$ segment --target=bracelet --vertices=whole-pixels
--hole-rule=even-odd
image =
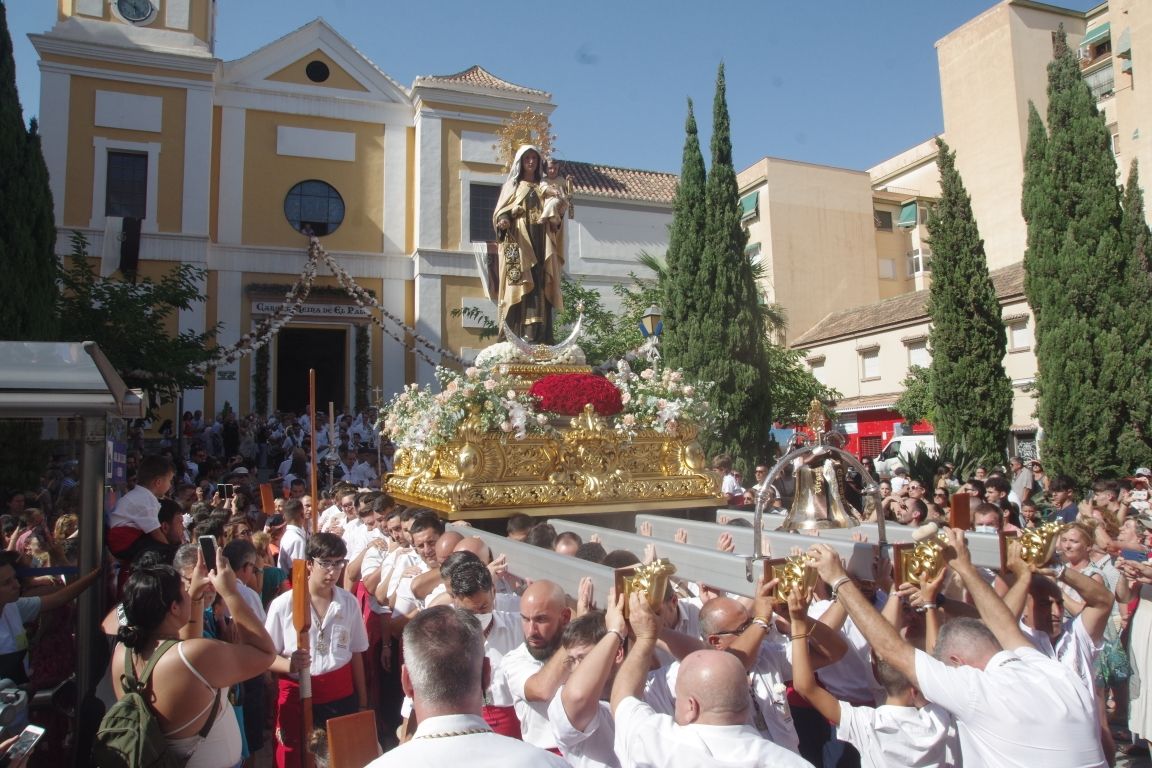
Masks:
[[[623,633],[618,630],[614,629],[608,629],[606,634],[615,634],[619,641],[619,645],[622,646],[626,643],[626,639]]]
[[[806,638],[810,635],[810,632],[806,632],[802,633],[796,634],[791,635],[791,640],[793,641]]]
[[[851,578],[846,575],[837,579],[830,585],[830,589],[832,597],[835,600],[837,596],[839,588],[845,584],[851,582]]]
[[[771,628],[768,620],[763,617],[758,616],[751,619],[751,624],[761,627],[765,632],[769,632]]]

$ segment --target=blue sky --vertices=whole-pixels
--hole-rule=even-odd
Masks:
[[[551,92],[557,108],[552,117],[559,157],[621,166],[677,172],[680,165],[687,97],[693,99],[703,142],[709,137],[717,64],[725,62],[736,169],[741,169],[765,155],[863,170],[942,131],[935,41],[995,4],[993,0],[833,0],[820,3],[779,1],[595,0],[540,5],[552,12],[529,21],[499,9],[523,6],[449,0],[438,2],[400,2],[381,0],[219,0],[217,56],[225,60],[238,59],[321,15],[380,68],[407,88],[418,75],[455,73],[477,63],[506,80]],[[16,55],[18,83],[26,116],[37,114],[40,78],[28,33],[47,31],[55,22],[57,0],[7,0],[8,19]],[[1087,0],[1064,0],[1061,5],[1083,10],[1098,4]]]

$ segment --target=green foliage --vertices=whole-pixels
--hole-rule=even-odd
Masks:
[[[921,366],[914,365],[909,368],[908,374],[902,382],[903,392],[893,408],[901,414],[907,424],[912,425],[925,421],[937,424],[935,405],[933,394],[932,369]]]
[[[1134,367],[1148,360],[1149,337],[1139,310],[1148,304],[1148,283],[1136,280],[1141,264],[1140,241],[1130,215],[1126,226],[1108,130],[1061,30],[1058,37],[1058,54],[1049,66],[1047,134],[1036,116],[1030,118],[1022,209],[1028,225],[1025,292],[1037,318],[1036,343],[1038,370],[1039,416],[1046,435],[1041,447],[1050,473],[1066,473],[1083,484],[1097,477],[1122,475],[1131,469],[1129,461],[1150,455],[1146,429],[1147,394],[1142,389],[1148,370]],[[1139,201],[1132,195],[1127,202],[1133,209]]]
[[[55,230],[52,198],[35,122],[26,130],[16,86],[12,42],[8,30],[5,5],[0,2],[0,202],[0,266],[5,277],[0,283],[0,324],[4,338],[12,340],[47,340],[53,338],[55,326]]]
[[[625,313],[618,316],[604,306],[601,294],[596,290],[585,287],[582,282],[563,276],[561,287],[565,308],[557,319],[557,338],[565,338],[578,318],[577,303],[583,302],[584,319],[579,343],[589,365],[597,366],[610,359],[623,356],[628,350],[638,346],[639,342],[632,343],[632,336],[639,337],[638,333],[630,334],[627,327],[628,323],[635,324]]]
[[[698,362],[689,351],[698,343],[693,333],[693,323],[699,313],[698,296],[712,288],[701,281],[698,274],[704,246],[706,219],[705,189],[706,173],[698,136],[692,102],[689,98],[681,172],[674,204],[667,259],[666,279],[661,281],[665,300],[660,306],[664,309],[665,331],[662,341],[666,360],[670,367],[692,370]]]
[[[955,164],[955,155],[943,141],[937,139],[941,195],[928,224],[933,255],[933,270],[928,312],[932,322],[929,339],[932,356],[929,392],[937,439],[944,444],[962,445],[979,454],[996,457],[1004,451],[1011,422],[1013,392],[1002,363],[1006,350],[1006,334],[999,303],[988,270],[986,256],[969,197]]]
[[[362,412],[369,406],[369,383],[371,362],[369,344],[370,339],[369,332],[370,325],[365,324],[356,327],[355,336],[355,381],[354,386],[356,410]]]
[[[836,413],[827,405],[843,396],[839,391],[825,386],[812,375],[811,370],[804,362],[804,352],[772,344],[765,344],[767,398],[772,406],[772,419],[786,425],[800,423],[806,418],[812,399],[816,399],[825,404],[824,409],[827,417],[834,421]]]
[[[684,252],[668,263],[673,285],[691,281],[695,286],[681,329],[682,344],[668,362],[683,367],[690,378],[716,382],[716,409],[725,415],[717,435],[702,435],[704,449],[712,455],[729,453],[742,468],[764,450],[770,413],[767,363],[760,296],[751,263],[744,250],[748,237],[741,225],[736,177],[733,166],[724,69],[722,64],[717,75],[711,146],[712,164],[705,183],[705,239],[697,271],[685,274]],[[673,290],[669,298],[671,304],[681,292]]]
[[[178,313],[205,299],[203,290],[204,270],[188,264],[177,265],[157,282],[146,278],[134,283],[101,277],[94,273],[87,260],[87,241],[81,233],[72,233],[72,254],[60,270],[59,279],[62,290],[58,301],[59,339],[67,341],[95,340],[129,387],[144,389],[157,400],[167,403],[176,400],[181,390],[204,387],[202,366],[213,358],[214,352],[208,346],[215,336],[216,328],[203,333],[185,331],[169,336],[168,325],[178,317]]]
[[[917,480],[926,488],[934,488],[937,471],[947,463],[951,463],[954,468],[953,476],[962,480],[972,476],[977,466],[985,466],[998,458],[969,451],[959,446],[944,444],[933,450],[924,450],[918,447],[902,458],[908,470],[910,478]]]
[[[1118,447],[1118,453],[1124,467],[1135,467],[1152,463],[1152,435],[1148,432],[1152,427],[1152,379],[1148,374],[1152,367],[1152,317],[1146,311],[1128,312],[1125,324],[1127,335],[1124,362],[1128,371],[1128,383],[1125,389],[1127,417]],[[1131,255],[1128,270],[1130,274],[1126,283],[1129,288],[1128,308],[1152,306],[1152,275],[1149,268],[1149,248],[1152,243],[1152,235],[1146,222],[1143,195],[1140,187],[1138,162],[1133,160],[1123,194],[1121,228],[1124,250]]]
[[[263,416],[267,416],[269,411],[269,403],[270,389],[269,384],[270,356],[269,345],[265,344],[260,346],[254,354],[253,372],[254,412]]]

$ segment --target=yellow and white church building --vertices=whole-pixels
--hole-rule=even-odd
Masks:
[[[504,175],[495,147],[501,124],[527,108],[548,116],[555,107],[548,92],[506,81],[478,66],[447,76],[420,76],[408,88],[387,75],[320,18],[234,62],[214,56],[215,0],[61,0],[54,28],[31,36],[41,69],[40,128],[54,201],[59,253],[68,253],[71,232],[82,232],[107,273],[115,270],[127,221],[140,221],[139,275],[157,277],[179,262],[205,269],[204,302],[181,314],[177,330],[201,331],[219,325],[218,342],[229,347],[280,306],[306,263],[307,229],[318,235],[325,248],[383,307],[429,340],[466,358],[484,345],[477,324],[452,310],[490,307],[478,276],[476,255],[492,237],[490,216]],[[384,333],[321,266],[308,300],[271,343],[266,392],[270,409],[301,411],[307,403],[306,369],[317,368],[318,401],[352,407],[357,364],[386,399],[408,382],[432,380],[432,365]],[[568,223],[566,271],[603,294],[634,270],[640,251],[663,252],[676,180],[674,175],[563,160],[563,173],[573,175],[576,217]],[[227,403],[241,413],[250,412],[256,399],[253,356],[217,368],[203,390],[186,392],[185,409],[216,413]]]

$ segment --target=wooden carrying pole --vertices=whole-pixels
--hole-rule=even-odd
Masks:
[[[295,559],[292,563],[292,611],[293,625],[297,634],[297,649],[310,652],[310,634],[312,609],[308,584],[307,560]],[[313,728],[313,720],[310,670],[306,668],[299,670],[299,690],[301,715],[300,754],[301,758],[300,763],[301,768],[314,768],[313,754],[307,749]]]
[[[309,369],[309,407],[310,447],[310,478],[309,493],[312,498],[314,515],[318,512],[319,498],[317,480],[317,456],[316,423],[317,406],[316,401],[316,369]],[[315,532],[315,523],[313,517],[309,515],[305,521],[305,528],[308,534]]]

